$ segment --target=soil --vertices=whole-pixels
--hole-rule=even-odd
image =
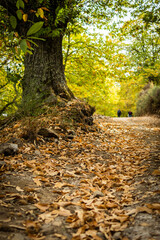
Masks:
[[[37,143],[29,142],[21,138],[21,122],[15,123],[1,131],[2,142],[6,142],[12,138],[17,138],[23,143],[19,145],[19,153],[13,156],[5,156],[1,155],[0,160],[0,190],[0,240],[30,240],[28,239],[65,240],[93,239],[100,240],[160,240],[160,119],[153,117],[111,118],[99,115],[94,115],[94,125],[86,127],[81,124],[75,129],[67,129],[66,132],[59,131],[59,139],[49,138],[44,138],[37,135]]]

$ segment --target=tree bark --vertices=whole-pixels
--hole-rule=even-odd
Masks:
[[[69,100],[75,97],[68,87],[66,81],[64,73],[63,59],[62,52],[62,35],[54,38],[47,38],[46,41],[36,41],[36,44],[38,44],[38,47],[34,45],[34,49],[33,54],[26,54],[24,63],[25,67],[24,77],[22,82],[23,92],[23,101],[28,102],[37,100],[39,102],[47,99],[52,96],[55,98],[57,95],[61,97]]]

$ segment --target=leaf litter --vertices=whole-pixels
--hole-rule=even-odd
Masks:
[[[116,239],[125,240],[134,240],[138,239],[147,240],[158,240],[160,237],[160,193],[159,188],[160,184],[160,148],[159,144],[160,136],[160,126],[158,120],[150,117],[142,118],[111,118],[95,115],[94,120],[94,126],[83,127],[80,123],[74,132],[74,138],[66,138],[63,132],[59,133],[60,138],[58,142],[54,142],[54,138],[47,139],[37,136],[39,143],[35,144],[26,141],[20,149],[18,154],[14,156],[1,156],[1,161],[6,163],[5,168],[2,164],[0,175],[1,181],[0,206],[0,225],[1,239],[14,239],[17,235],[17,240],[40,239],[68,239],[76,240],[83,239],[112,240]],[[20,121],[13,126],[2,130],[2,142],[5,142],[10,136],[20,138],[23,129]]]

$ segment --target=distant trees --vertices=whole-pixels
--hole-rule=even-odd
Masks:
[[[68,24],[69,22],[73,25],[79,24],[83,21],[87,22],[92,16],[97,17],[105,17],[104,13],[110,1],[92,1],[70,0],[46,0],[48,1],[40,0],[33,1],[23,0],[2,0],[0,4],[0,12],[2,25],[1,34],[2,38],[5,38],[4,34],[12,35],[10,42],[13,42],[12,48],[18,52],[21,50],[25,53],[24,60],[25,69],[22,81],[23,95],[23,102],[25,106],[29,106],[34,103],[35,109],[42,101],[49,102],[56,102],[56,95],[69,100],[75,97],[67,85],[64,73],[62,49],[62,40]],[[77,17],[79,17],[79,22],[77,22]],[[17,36],[17,41],[14,40]]]

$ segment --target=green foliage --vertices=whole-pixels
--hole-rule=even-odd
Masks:
[[[45,22],[39,21],[41,22],[34,23],[27,32],[27,36],[33,35],[34,34],[39,31],[42,27],[44,23]]]
[[[136,113],[138,116],[147,115],[153,115],[151,114],[159,115],[160,117],[160,86],[152,86],[146,90],[143,90],[140,94],[137,102],[137,106]]]
[[[15,112],[17,109],[19,103],[20,103],[22,91],[21,90],[20,81],[20,77],[18,74],[10,73],[8,70],[7,74],[2,68],[0,71],[0,111],[0,118],[2,118],[4,114],[5,115],[9,115],[15,113]]]
[[[142,75],[145,80],[146,84],[148,82],[152,82],[155,84],[160,84],[160,74],[159,70],[160,62],[160,49],[159,30],[158,32],[159,27],[159,23],[150,20],[150,21],[149,25],[144,18],[145,15],[146,17],[146,13],[142,13],[144,14],[140,14],[137,18],[126,22],[123,26],[121,30],[124,37],[129,39],[132,43],[133,44],[128,44],[127,50],[133,64],[134,71],[135,71],[137,75]]]
[[[26,52],[28,47],[27,44],[26,40],[24,39],[23,38],[20,42],[20,46],[21,50],[25,53]]]
[[[17,25],[17,21],[16,17],[12,16],[10,16],[10,23],[13,29],[15,29]]]
[[[16,5],[16,6],[19,10],[20,8],[24,9],[24,2],[21,0],[17,0]]]

